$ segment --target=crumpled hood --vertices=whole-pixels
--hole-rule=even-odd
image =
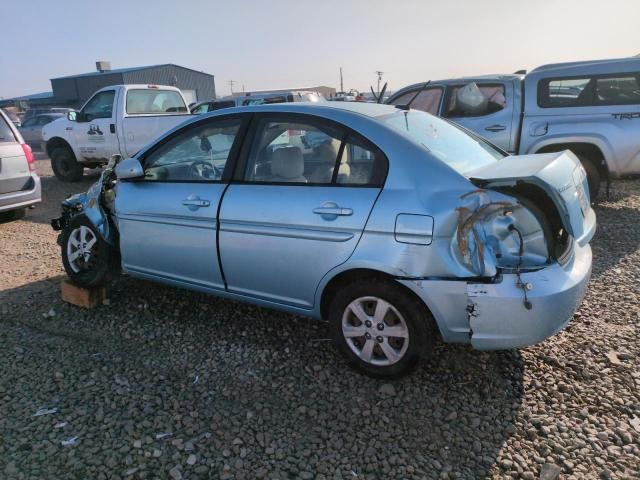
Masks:
[[[590,204],[586,175],[577,157],[571,152],[567,150],[562,152],[558,152],[505,157],[501,160],[465,174],[473,183],[484,188],[513,187],[521,183],[530,183],[543,189],[550,197],[558,209],[562,218],[564,226],[569,234],[582,245],[589,242],[595,232],[595,214]]]

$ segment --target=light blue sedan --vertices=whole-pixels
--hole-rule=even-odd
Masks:
[[[589,200],[585,172],[571,152],[511,157],[487,142],[439,118],[404,107],[359,103],[321,104],[284,104],[228,109],[194,118],[166,134],[132,158],[121,160],[114,158],[90,191],[64,200],[62,216],[51,223],[59,231],[64,268],[73,282],[84,287],[98,286],[120,269],[133,276],[328,320],[336,344],[352,365],[373,376],[394,377],[407,373],[432,349],[438,336],[446,342],[467,343],[478,349],[506,349],[534,344],[564,328],[583,298],[591,270],[590,242],[597,222]]]

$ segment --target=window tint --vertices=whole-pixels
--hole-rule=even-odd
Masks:
[[[319,185],[341,184],[346,185],[383,185],[386,174],[387,163],[384,154],[369,142],[354,134],[346,134],[343,130],[323,122],[305,121],[270,121],[265,119],[260,121],[248,160],[244,176],[244,181],[278,183],[305,183]]]
[[[423,111],[435,115],[437,115],[443,91],[443,88],[427,88],[419,94],[411,104],[411,108]],[[419,89],[402,94],[391,102],[394,105],[406,105],[414,98]]]
[[[245,99],[242,103],[243,106],[260,105],[266,104],[283,103],[287,102],[286,97],[282,96],[276,96],[278,97],[255,98],[251,98]]]
[[[616,77],[600,78],[596,79],[596,94],[598,104],[615,105],[640,104],[640,74],[638,75],[621,75]]]
[[[539,84],[538,93],[538,104],[542,107],[548,108],[617,105],[627,105],[640,104],[640,73],[636,74],[623,74],[577,78],[551,79],[542,80]]]
[[[97,94],[86,104],[82,111],[87,121],[100,118],[112,118],[113,104],[115,95],[115,91],[111,90],[109,91],[104,91]]]
[[[35,118],[30,118],[21,123],[22,128],[31,127],[35,125],[36,125],[37,119]]]
[[[150,114],[173,113],[183,113],[188,111],[187,107],[179,93],[171,90],[149,89],[137,89],[127,91],[126,108],[127,114]]]
[[[4,116],[0,115],[0,142],[14,142],[15,140],[13,132],[5,120]]]
[[[148,156],[144,162],[145,168],[145,180],[152,181],[186,182],[205,181],[217,181],[221,179],[233,145],[241,124],[241,119],[219,119],[195,126],[177,135]]]
[[[447,104],[444,117],[468,117],[489,115],[505,108],[506,104],[505,90],[504,85],[498,84],[490,84],[479,85],[474,82],[465,85],[450,87],[447,99]]]
[[[236,106],[234,101],[223,101],[219,102],[215,102],[211,104],[210,103],[209,111],[219,110],[219,109],[235,107]]]
[[[42,116],[38,118],[38,125],[44,126],[56,119],[56,117],[46,116]]]

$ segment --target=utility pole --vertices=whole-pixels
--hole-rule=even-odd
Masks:
[[[375,72],[378,78],[377,79],[377,90],[378,96],[380,93],[380,83],[382,79],[382,77],[384,73],[383,71],[377,71]]]
[[[233,87],[235,83],[238,83],[234,80],[229,80],[227,83],[229,84],[231,93],[233,96]]]
[[[344,92],[343,82],[343,78],[342,67],[340,67],[340,92]]]

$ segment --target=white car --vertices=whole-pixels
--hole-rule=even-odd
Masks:
[[[30,147],[25,142],[17,129],[0,108],[0,219],[4,221],[23,216],[26,208],[41,202],[41,190],[40,179],[35,172],[35,158]]]
[[[185,99],[180,90],[174,87],[150,85],[114,85],[98,90],[84,105],[78,112],[69,112],[65,118],[57,120],[45,126],[42,131],[46,151],[51,160],[53,170],[57,178],[63,181],[78,181],[82,178],[84,166],[91,168],[108,162],[112,155],[117,154],[127,157],[132,156],[146,145],[188,118],[190,114]]]

